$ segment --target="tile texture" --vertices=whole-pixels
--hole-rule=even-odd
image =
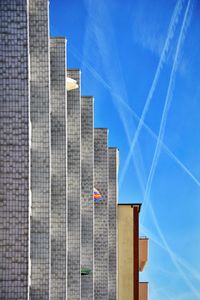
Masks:
[[[105,199],[94,204],[94,300],[104,300],[108,299],[108,150],[107,146],[108,140],[108,129],[94,129],[94,186],[100,193],[103,197]]]
[[[51,38],[50,43],[51,78],[51,171],[51,248],[51,300],[61,300],[66,299],[67,291],[67,110],[66,71],[66,42],[65,38]]]
[[[94,148],[93,109],[93,97],[81,97],[81,266],[85,268],[89,268],[92,272],[88,275],[81,276],[81,300],[93,300],[93,271],[94,273],[93,264],[93,217],[94,211],[93,190]]]
[[[29,253],[28,249],[29,241],[29,99],[28,46],[28,25],[27,0],[1,0],[0,3],[0,299],[13,300],[24,300],[28,299],[28,273]]]
[[[118,155],[119,157],[118,149],[114,148],[109,148],[108,150],[109,164],[109,197],[108,201],[109,221],[109,237],[108,241],[109,253],[109,283],[108,281],[109,289],[109,300],[117,300],[117,213],[118,191]]]
[[[31,180],[32,202],[31,231],[31,285],[30,296],[31,300],[45,300],[49,299],[50,287],[50,70],[49,47],[49,0],[29,0],[29,27],[30,49],[30,108],[32,128],[31,137]]]
[[[81,184],[81,116],[80,95],[80,70],[68,70],[68,76],[71,78],[76,80],[79,86],[79,88],[67,92],[67,129],[68,173],[68,268],[68,291],[67,300],[80,300],[81,291],[80,258],[80,247],[81,235],[80,212]]]

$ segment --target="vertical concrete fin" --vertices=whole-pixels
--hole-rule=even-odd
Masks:
[[[81,300],[93,300],[93,271],[94,273],[93,264],[93,221],[94,211],[93,188],[94,164],[94,142],[93,101],[94,103],[93,97],[82,97],[81,100],[81,264],[82,270],[85,269],[89,273],[81,276]]]
[[[103,300],[108,299],[108,180],[109,176],[108,169],[108,130],[104,128],[95,128],[94,131],[94,187],[100,194],[102,196],[100,201],[96,201],[94,205],[94,298],[98,300]]]
[[[80,261],[80,246],[81,234],[80,211],[81,183],[81,117],[80,94],[80,70],[68,70],[68,77],[76,80],[78,87],[67,92],[67,127],[68,167],[68,268],[68,291],[67,300],[80,300],[81,290],[81,276],[80,270],[81,266]]]
[[[31,141],[32,145],[31,152],[31,179],[32,201],[31,234],[31,285],[30,296],[31,300],[39,299],[44,300],[49,300],[50,296],[50,208],[51,203],[50,199],[51,195],[50,190],[50,105],[50,74],[49,29],[49,0],[29,0],[29,28],[30,50],[30,110],[32,126]]]
[[[109,241],[109,284],[108,282],[109,288],[109,300],[116,300],[117,298],[117,271],[118,273],[117,264],[117,213],[118,191],[118,160],[119,152],[117,148],[109,148],[108,153],[109,151],[109,195],[108,199],[109,221],[109,235],[108,233]]]
[[[66,69],[66,38],[55,38],[50,38],[50,50],[51,72],[51,300],[61,300],[66,299],[67,291],[67,242],[67,108]]]
[[[29,103],[30,99],[29,90],[29,70],[28,13],[28,0],[0,0],[0,38],[1,42],[0,61],[0,157],[0,283],[0,299],[25,300],[29,298],[28,292],[29,276],[29,180],[29,150],[30,146],[29,141]]]

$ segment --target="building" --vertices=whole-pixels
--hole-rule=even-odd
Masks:
[[[108,166],[108,129],[104,128],[95,128],[94,133],[94,188],[99,192],[101,196],[100,201],[95,201],[94,208],[94,299],[103,300],[108,298],[108,268],[109,264],[108,245],[108,183],[109,179]]]
[[[57,37],[55,38],[51,37],[50,42],[51,92],[51,171],[51,283],[50,287],[51,287],[50,293],[52,299],[66,299],[67,295],[67,245],[68,241],[67,222],[67,100],[66,77],[66,39],[63,37]]]
[[[117,284],[118,279],[117,274],[118,270],[117,259],[117,247],[118,243],[117,236],[117,214],[118,192],[118,180],[119,158],[119,150],[116,148],[111,148],[111,146],[108,150],[109,162],[109,186],[108,209],[108,217],[109,221],[108,236],[109,259],[109,267],[108,284],[109,300],[117,299],[118,291],[118,282]]]
[[[139,283],[139,271],[143,271],[145,265],[147,261],[148,255],[148,238],[139,238],[139,215],[141,204],[131,204],[118,204],[118,285],[118,299],[121,300],[125,299],[128,300],[148,300],[148,283]]]
[[[7,300],[95,300],[134,300],[147,300],[147,283],[139,283],[139,271],[143,270],[147,257],[147,239],[139,239],[139,204],[117,206],[118,198],[118,178],[119,150],[108,145],[108,128],[94,128],[94,100],[92,96],[81,96],[81,73],[79,69],[68,69],[66,57],[66,37],[49,37],[49,0],[0,0],[0,75],[0,252],[0,300]]]
[[[30,197],[30,98],[29,63],[29,42],[28,35],[29,27],[27,9],[28,11],[27,0],[15,0],[11,1],[3,0],[0,3],[0,37],[1,45],[0,56],[1,58],[0,71],[0,171],[0,276],[1,285],[0,292],[0,299],[27,300],[29,292],[30,272],[30,242],[29,238],[30,226],[30,208],[31,204]]]
[[[51,192],[51,155],[50,138],[51,134],[50,129],[50,61],[49,56],[50,50],[49,27],[49,4],[48,0],[29,0],[29,43],[30,65],[29,71],[30,77],[30,119],[31,123],[30,130],[30,138],[29,147],[31,148],[30,163],[31,212],[30,237],[31,280],[30,293],[30,299],[49,299],[50,293],[50,277],[51,253],[50,226]]]
[[[93,236],[94,234],[94,201],[93,197],[94,185],[94,120],[94,101],[93,97],[81,97],[81,275],[81,300],[90,300],[94,299],[94,246],[93,248],[94,242]]]
[[[76,300],[80,299],[81,293],[81,254],[81,210],[80,212],[81,204],[81,106],[80,83],[80,70],[76,69],[70,70],[68,69],[66,75],[76,81],[78,85],[76,89],[70,89],[67,94],[67,151],[68,155],[67,159],[68,177],[68,213],[68,261],[67,268],[68,272],[67,283],[67,300]]]

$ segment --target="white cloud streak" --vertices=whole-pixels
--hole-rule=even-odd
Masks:
[[[96,43],[97,48],[101,58],[102,64],[104,68],[106,76],[109,82],[109,86],[104,80],[104,85],[108,88],[113,99],[113,103],[118,113],[124,128],[127,138],[128,142],[131,143],[132,137],[130,134],[130,122],[134,129],[133,119],[127,118],[125,110],[120,101],[116,101],[119,97],[114,96],[120,94],[122,99],[127,99],[127,93],[121,68],[121,63],[118,54],[117,50],[117,46],[115,42],[115,38],[112,21],[107,6],[105,5],[106,1],[102,1],[99,7],[99,2],[87,1],[87,7],[88,13],[91,17],[90,29],[93,33],[93,37],[95,37]],[[143,161],[138,145],[138,157],[132,157],[133,162],[139,183],[142,190],[144,190],[144,182],[142,178],[144,174],[142,174],[143,165]],[[101,21],[103,15],[104,19],[104,22],[109,30],[109,43],[105,42],[108,40],[108,32],[105,32],[102,28]],[[101,83],[102,80],[93,68],[93,74],[100,79]],[[111,49],[111,47],[115,49],[114,53]],[[140,165],[139,167],[138,160],[140,158]]]
[[[169,148],[162,140],[159,140],[159,138],[153,130],[143,121],[142,120],[143,127],[151,136],[151,137],[157,141],[159,141],[163,149],[170,158],[189,176],[194,182],[199,188],[200,186],[200,182],[196,177],[185,165]],[[140,118],[132,109],[132,114],[137,121],[141,120],[140,119]]]
[[[164,246],[165,251],[166,250],[170,257],[173,263],[180,275],[183,279],[186,284],[197,297],[198,299],[200,298],[200,294],[199,292],[190,281],[180,266],[180,265],[177,261],[176,255],[173,252],[169,246],[162,232],[158,223],[158,221],[151,203],[149,205],[149,211],[150,211],[157,231]]]
[[[173,257],[176,259],[177,263],[185,269],[188,275],[190,274],[194,279],[200,280],[200,272],[196,269],[184,259],[170,248],[170,252],[173,253]],[[154,233],[144,226],[144,224],[140,224],[140,228],[144,234],[150,238],[150,240],[162,249],[168,253],[168,248],[165,247],[162,240],[160,240],[156,237]],[[159,229],[161,232],[161,229],[159,225]],[[163,272],[168,272],[165,270],[163,270]],[[175,275],[174,271],[173,274]],[[168,246],[169,248],[169,243]],[[155,213],[154,214],[155,216]]]
[[[151,87],[148,94],[142,114],[138,125],[133,139],[132,141],[128,155],[123,167],[120,180],[120,186],[123,181],[129,165],[131,158],[133,155],[134,149],[138,140],[143,124],[143,122],[149,109],[151,102],[153,96],[160,76],[161,71],[166,60],[166,56],[169,50],[170,44],[172,39],[173,39],[176,28],[182,8],[183,4],[183,0],[178,0],[174,9],[172,17],[170,21],[166,39],[163,48],[156,71]]]
[[[173,97],[173,93],[176,75],[177,70],[180,56],[185,37],[186,33],[190,20],[190,18],[191,0],[189,0],[186,8],[179,36],[177,45],[173,64],[168,87],[167,92],[165,103],[162,115],[159,131],[157,142],[151,167],[148,178],[145,192],[144,201],[143,200],[144,205],[145,205],[149,198],[152,184],[159,158],[161,151],[161,141],[162,141],[164,137],[167,118],[169,111],[171,103]]]
[[[190,282],[184,273],[175,259],[173,253],[169,247],[163,235],[159,226],[156,218],[154,216],[154,222],[161,238],[162,242],[163,243],[166,250],[169,254],[175,266],[187,284],[196,295],[199,295],[198,292]],[[131,110],[126,102],[124,102],[123,98],[120,96],[115,92],[115,88],[109,84],[98,74],[94,68],[89,65],[86,65],[87,67],[92,73],[103,85],[103,86],[109,90],[113,97],[117,99],[119,103],[123,104],[129,111],[130,112]],[[124,124],[127,133],[128,130],[127,125],[126,123],[125,125],[125,120],[124,116],[121,115],[121,118]],[[102,47],[106,46],[102,44],[102,40],[98,42]],[[144,122],[142,119],[141,124],[141,126],[144,126]],[[121,107],[121,105],[119,105],[118,109],[122,108]],[[162,146],[162,143],[159,139],[160,143]]]
[[[91,65],[84,60],[83,62],[83,66],[85,66],[92,75],[101,83],[103,87],[109,91],[115,99],[117,99],[126,110],[134,117],[137,122],[141,121],[142,123],[143,128],[150,134],[152,138],[158,141],[158,137],[154,131],[142,120],[141,119],[133,109],[124,101],[122,97],[115,93],[111,87],[102,77]],[[161,145],[163,149],[170,158],[183,170],[198,187],[200,187],[200,182],[198,179],[188,168],[169,148],[164,142],[160,140]],[[74,46],[70,46],[73,50],[74,51],[69,50],[77,60],[81,61],[82,59],[80,55]],[[122,180],[119,181],[122,182]]]

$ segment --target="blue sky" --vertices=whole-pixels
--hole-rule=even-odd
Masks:
[[[68,41],[68,67],[73,68],[80,68],[82,72],[82,95],[93,95],[95,99],[95,127],[109,127],[109,144],[120,149],[119,202],[142,202],[140,234],[149,236],[149,261],[146,270],[141,276],[141,280],[149,282],[149,300],[200,300],[200,261],[199,257],[200,247],[200,124],[200,7],[198,0],[133,0],[50,0],[51,35],[66,36]]]

